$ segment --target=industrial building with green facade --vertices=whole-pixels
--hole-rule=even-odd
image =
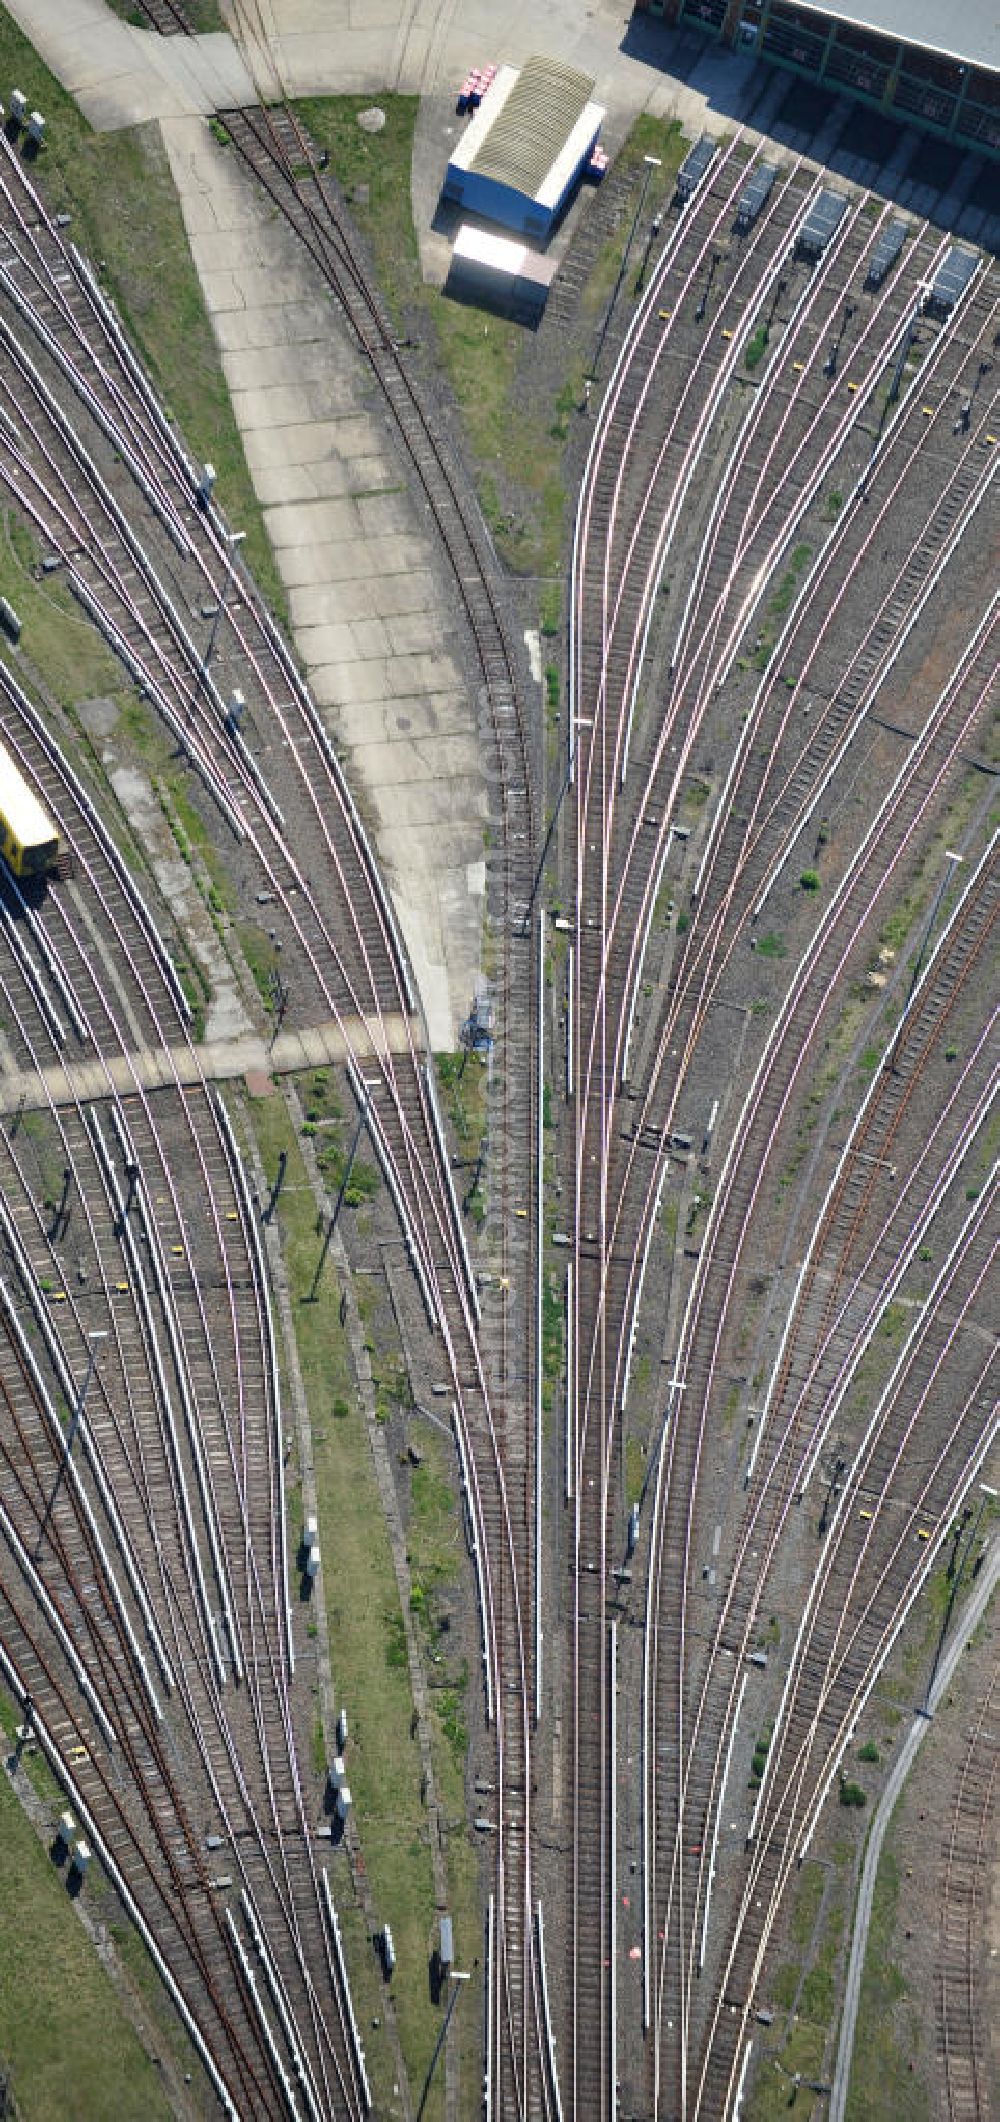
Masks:
[[[824,0],[635,0],[635,12],[680,26],[696,28],[732,46],[750,51],[836,93],[843,93],[967,149],[1000,158],[1000,7],[997,0],[960,0],[948,7],[939,0],[859,0],[859,4],[824,4]]]

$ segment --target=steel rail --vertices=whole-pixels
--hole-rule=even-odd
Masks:
[[[801,964],[767,1045],[721,1178],[685,1316],[676,1368],[679,1377],[689,1368],[688,1352],[703,1299],[702,1294],[724,1222],[734,1259],[722,1269],[726,1289],[716,1315],[723,1318],[732,1295],[742,1243],[761,1184],[760,1171],[749,1183],[748,1200],[735,1230],[726,1211],[739,1162],[750,1154],[750,1129],[755,1114],[764,1115],[763,1092],[808,979],[815,977],[827,949],[834,948],[841,965],[870,914],[871,901],[863,898],[860,910],[844,922],[851,897],[861,896],[866,870],[877,872],[877,890],[882,892],[895,864],[959,748],[969,716],[975,717],[990,689],[990,680],[966,711],[959,730],[943,735],[951,702],[959,695],[966,672],[972,674],[996,618],[989,612],[941,699],[924,740],[927,759],[940,720],[943,758],[925,791],[917,784],[912,754],[904,764],[834,897]],[[655,1654],[658,1605],[657,1585],[662,1568],[661,1515],[665,1490],[669,1490],[678,1428],[673,1424],[657,1466],[654,1556],[649,1578],[646,1679],[647,1776],[656,1772],[649,1759],[651,1661]],[[686,1447],[693,1454],[691,1476],[683,1481],[687,1497],[693,1496],[721,1328],[714,1331],[701,1395],[701,1412]],[[815,1016],[796,1040],[796,1055],[782,1064],[787,1081],[779,1104],[768,1108],[766,1124],[771,1137],[787,1105],[815,1030]],[[682,1597],[678,1641],[679,1672],[683,1676],[686,1633],[684,1607],[691,1533],[690,1506],[681,1543]],[[680,1783],[671,1880],[676,1872],[682,1833],[687,1754],[682,1715],[679,1732]],[[891,852],[888,834],[890,820],[897,814],[903,837]],[[916,812],[907,819],[902,807],[905,800]],[[888,859],[874,864],[880,844]],[[663,1930],[669,1930],[669,1908]]]

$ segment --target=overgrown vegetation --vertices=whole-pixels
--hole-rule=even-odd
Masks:
[[[475,1223],[481,1224],[485,1217],[484,1154],[487,1125],[488,1071],[484,1057],[464,1049],[458,1053],[440,1052],[434,1057],[443,1108],[457,1145],[457,1159],[455,1168],[456,1190]]]
[[[56,2116],[168,2117],[171,2111],[158,2071],[140,2043],[126,2009],[68,1898],[64,1872],[56,1868],[23,1812],[5,1774],[0,1776],[0,2067],[7,2075],[8,2110],[27,2122],[49,2122]],[[6,1745],[16,1720],[6,1699],[1,1712]]]
[[[915,2122],[927,2112],[926,2095],[907,2066],[908,2044],[898,2011],[906,1992],[906,1984],[892,1957],[899,1891],[899,1867],[891,1847],[887,1846],[882,1854],[873,1897],[846,2109],[848,2122],[895,2122],[899,2116]]]
[[[390,1545],[336,1297],[333,1264],[327,1263],[320,1302],[307,1303],[323,1238],[316,1231],[315,1203],[284,1102],[276,1096],[250,1103],[253,1123],[268,1180],[273,1180],[281,1149],[288,1155],[286,1179],[275,1210],[287,1270],[301,1370],[310,1410],[324,1568],[322,1576],[336,1685],[351,1722],[350,1780],[370,1887],[379,1920],[390,1919],[398,1953],[393,1993],[411,2083],[421,2086],[432,2053],[439,2017],[428,1999],[427,1958],[434,1914],[434,1891],[403,1623]],[[365,2038],[377,2112],[392,2112],[392,2056],[387,2043],[366,2027]],[[369,1947],[351,1964],[360,2018],[368,2005],[380,2015],[380,1983]],[[288,1470],[290,1510],[297,1510],[295,1458]],[[339,1904],[351,1901],[345,1873],[334,1889]]]
[[[563,1346],[563,1304],[559,1280],[549,1268],[544,1274],[542,1289],[542,1404],[547,1413],[551,1410],[554,1400],[555,1389],[561,1369]]]
[[[39,578],[42,549],[30,528],[11,510],[4,510],[0,519],[0,593],[7,597],[22,622],[21,648],[56,698],[65,705],[98,696],[111,698],[117,705],[134,696],[124,669],[56,572]]]
[[[673,193],[676,176],[689,144],[677,119],[665,122],[643,112],[634,123],[615,160],[615,179],[629,175],[633,185],[619,226],[602,247],[580,296],[583,316],[598,325],[616,283],[624,252],[639,201],[639,187],[644,185],[644,221],[646,226],[668,205]],[[646,227],[638,227],[628,273],[618,299],[623,303],[636,298],[638,276],[645,244]],[[645,156],[657,156],[660,167],[653,168],[647,185]]]
[[[184,8],[187,20],[195,34],[204,34],[224,30],[227,26],[221,14],[217,0],[184,0]],[[107,0],[107,5],[122,20],[127,24],[150,31],[149,18],[134,0]]]
[[[195,455],[211,459],[218,471],[217,496],[230,521],[246,530],[245,557],[271,606],[284,613],[284,595],[245,461],[212,329],[205,309],[159,127],[154,124],[96,134],[7,13],[0,9],[0,72],[7,83],[16,82],[47,119],[45,144],[38,166],[38,179],[52,210],[71,214],[70,236],[99,267],[102,282],[113,297],[155,383]]]
[[[769,340],[769,331],[766,322],[762,322],[755,330],[745,346],[743,359],[745,366],[750,373],[758,367],[765,353]]]
[[[841,1805],[847,1808],[862,1809],[866,1806],[866,1794],[861,1786],[842,1775],[839,1782],[839,1798]]]
[[[827,1868],[812,1860],[803,1866],[794,1893],[789,1925],[792,1956],[773,1971],[767,1999],[777,2013],[790,2015],[780,2028],[761,2037],[764,2044],[748,2108],[749,2122],[775,2122],[795,2101],[795,2073],[813,2081],[829,2075],[829,2041],[837,1994],[837,1968],[842,1944],[844,1913],[838,1897],[831,1906]]]

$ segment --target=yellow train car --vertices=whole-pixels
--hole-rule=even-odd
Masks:
[[[24,881],[51,874],[58,869],[62,850],[57,830],[23,776],[9,752],[0,744],[0,852],[16,877]]]

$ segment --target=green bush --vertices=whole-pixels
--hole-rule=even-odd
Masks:
[[[762,323],[757,328],[748,342],[744,351],[744,363],[747,370],[752,372],[759,364],[766,350],[769,339],[767,323]]]

